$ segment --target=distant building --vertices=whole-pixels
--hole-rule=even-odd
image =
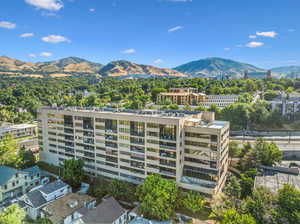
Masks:
[[[271,78],[272,76],[272,72],[273,71],[269,70],[267,72],[267,78]]]
[[[300,94],[282,94],[279,96],[271,101],[272,109],[273,110],[279,110],[283,116],[286,115],[292,115],[300,111]]]
[[[208,108],[212,105],[217,105],[215,106],[220,107],[222,108],[228,106],[237,102],[238,102],[240,96],[238,95],[206,95],[206,98],[204,102],[198,104]]]
[[[34,219],[41,217],[42,217],[41,213],[41,209],[48,204],[53,201],[69,193],[71,193],[71,187],[67,184],[60,180],[57,180],[57,181],[47,184],[37,189],[31,191],[22,196],[22,197],[18,200],[24,204],[24,208],[27,213],[28,216]]]
[[[197,89],[195,88],[171,88],[168,92],[164,92],[159,94],[158,97],[158,102],[163,102],[167,100],[170,100],[173,104],[184,105],[200,105],[208,108],[213,104],[217,106],[222,108],[238,102],[240,95],[207,95],[203,93],[197,93]],[[257,93],[254,97],[256,101],[259,96]]]
[[[70,224],[83,223],[79,221],[84,216],[80,213],[90,210],[94,208],[96,203],[96,199],[86,194],[70,193],[53,201],[48,204],[42,208],[41,213],[41,217],[45,217],[52,221],[53,224]]]
[[[1,141],[6,134],[10,134],[15,138],[19,138],[31,136],[36,136],[37,132],[37,125],[35,124],[18,124],[2,123],[2,126],[0,122],[0,139]]]
[[[197,93],[197,89],[195,88],[171,88],[169,91],[169,92],[160,93],[157,100],[160,102],[163,102],[167,100],[171,100],[173,102],[172,103],[180,105],[187,105],[185,104],[192,105],[196,105],[204,101],[206,97],[206,95],[202,93]]]
[[[268,188],[272,193],[277,193],[279,189],[281,189],[285,184],[289,184],[294,185],[296,189],[300,190],[300,180],[299,171],[298,169],[294,169],[282,167],[275,167],[262,166],[258,167],[259,171],[259,175],[255,177],[255,182],[254,187],[256,188],[261,186],[264,187]]]
[[[13,199],[22,195],[29,191],[31,189],[41,184],[41,170],[36,166],[29,168],[28,169],[20,170],[6,166],[0,166],[0,207],[4,206],[8,203]]]
[[[248,71],[246,69],[244,72],[244,79],[248,79],[249,77]]]

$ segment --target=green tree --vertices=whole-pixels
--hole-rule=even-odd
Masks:
[[[84,177],[84,172],[83,168],[84,164],[84,161],[79,159],[80,160],[75,159],[71,159],[69,160],[65,160],[63,166],[63,180],[67,183],[71,185],[73,187],[77,188],[81,186],[81,183]]]
[[[17,143],[12,136],[13,135],[8,134],[4,136],[4,137],[0,143],[0,165],[6,165],[10,166],[17,167],[18,161],[18,151],[19,147],[17,144]]]
[[[137,195],[140,201],[140,211],[143,215],[143,216],[147,218],[161,221],[170,219],[174,214],[177,199],[179,191],[175,181],[168,180],[161,177],[155,174],[156,175],[151,175],[146,178],[143,184],[138,187],[137,191]]]
[[[205,202],[204,197],[198,193],[191,191],[190,191],[184,195],[182,200],[182,204],[184,207],[186,209],[191,212],[195,214],[197,212],[201,211],[203,209]]]
[[[242,173],[241,174],[240,184],[241,186],[241,197],[244,198],[251,195],[253,189],[255,176],[257,175],[257,170],[256,168],[252,168]]]
[[[222,220],[221,219],[221,224],[256,224],[256,222],[254,218],[249,214],[240,214],[234,209],[228,209],[224,214],[224,216]]]
[[[257,167],[259,165],[273,166],[276,162],[281,162],[282,158],[282,153],[274,142],[269,143],[264,140],[265,139],[259,138],[261,139],[257,139],[255,144],[254,147],[250,148],[248,152],[247,151],[243,157],[240,161],[240,166],[243,171],[248,170],[248,169]]]
[[[135,187],[134,185],[127,182],[115,179],[109,184],[108,189],[109,193],[118,200],[130,201],[132,202],[136,199],[135,196]]]
[[[23,224],[26,214],[24,210],[22,209],[17,205],[12,205],[7,208],[3,210],[5,211],[0,212],[0,224]]]
[[[22,169],[28,168],[34,166],[36,163],[36,158],[34,154],[31,150],[26,150],[25,147],[21,147],[20,151],[19,152],[19,162],[18,167]]]
[[[278,210],[279,220],[281,223],[285,223],[290,224],[300,223],[300,191],[299,191],[292,185],[284,185],[284,187],[278,191]]]
[[[250,118],[250,113],[251,107],[249,104],[241,103],[236,103],[228,106],[223,109],[221,115],[222,119],[225,120],[229,121],[231,126],[233,130],[239,130],[246,129]]]
[[[243,203],[243,206],[245,211],[253,216],[258,224],[271,224],[275,223],[275,220],[274,211],[276,207],[277,201],[275,195],[271,193],[269,189],[263,187],[259,187],[257,188],[256,188],[251,197],[247,197]]]
[[[241,153],[242,150],[240,146],[239,148],[239,143],[236,141],[230,141],[229,144],[229,157],[234,158],[239,157]]]
[[[224,190],[224,191],[232,200],[236,200],[240,199],[241,195],[241,188],[240,184],[238,180],[235,176],[230,176],[230,179],[229,177],[228,182]]]

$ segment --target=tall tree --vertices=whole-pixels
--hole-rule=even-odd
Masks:
[[[73,187],[77,188],[78,186],[79,188],[84,177],[84,172],[83,168],[84,164],[84,161],[79,159],[80,160],[75,159],[71,159],[69,160],[65,160],[63,166],[63,180],[69,184]]]
[[[151,175],[146,178],[143,184],[138,187],[137,192],[138,197],[140,201],[140,211],[143,215],[143,216],[147,218],[161,221],[170,219],[174,213],[176,204],[177,197],[179,192],[177,187],[175,181],[168,180],[161,177],[155,174],[156,175]]]
[[[278,207],[279,221],[280,223],[284,223],[291,224],[300,223],[300,191],[299,191],[292,185],[284,185],[284,187],[278,191]]]
[[[5,165],[12,166],[16,167],[18,163],[18,151],[19,147],[17,144],[17,143],[12,136],[13,135],[8,134],[7,135],[6,134],[1,142],[0,140],[0,165]]]

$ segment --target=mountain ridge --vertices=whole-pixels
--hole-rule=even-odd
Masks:
[[[210,57],[189,62],[178,66],[172,69],[170,68],[160,68],[152,65],[138,64],[130,61],[122,60],[118,60],[112,61],[105,65],[98,63],[89,61],[85,59],[73,56],[51,61],[32,63],[34,62],[27,62],[4,56],[0,56],[0,75],[13,75],[20,76],[43,77],[61,77],[79,75],[93,75],[105,77],[133,78],[160,77],[202,77],[221,76],[225,75],[232,78],[241,78],[246,70],[253,77],[264,77],[267,70],[250,64],[219,57]],[[300,66],[283,66],[271,69],[275,76],[280,75],[280,77],[297,77],[300,73]]]
[[[264,69],[259,68],[250,64],[232,60],[231,59],[227,59],[216,57],[210,57],[206,58],[192,61],[178,66],[172,69],[190,74],[193,76],[201,75],[205,76],[210,75],[218,75],[222,74],[231,75],[240,75],[247,71],[251,73],[252,72],[266,72],[266,70]]]

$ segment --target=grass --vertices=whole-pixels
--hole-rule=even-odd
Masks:
[[[211,212],[211,208],[207,207],[204,207],[201,211],[194,213],[191,212],[182,207],[182,208],[177,209],[176,212],[177,213],[178,213],[188,216],[204,221],[209,219],[209,216]]]

